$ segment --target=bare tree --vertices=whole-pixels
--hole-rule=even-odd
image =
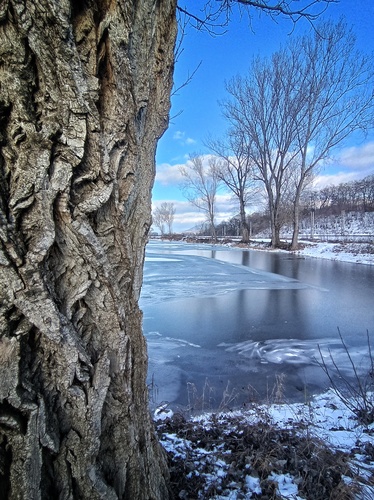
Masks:
[[[165,223],[161,209],[158,206],[154,211],[152,217],[152,223],[160,230],[161,236],[161,237],[164,236],[165,232]]]
[[[155,209],[153,213],[153,222],[160,230],[162,236],[165,233],[164,228],[165,223],[168,228],[168,233],[171,234],[172,232],[172,227],[174,220],[175,213],[176,211],[174,203],[170,202],[163,202],[160,206]]]
[[[172,234],[172,228],[176,211],[174,203],[170,202],[166,202],[161,205],[162,210],[163,210],[165,222],[167,225],[169,234]]]
[[[339,213],[343,210],[354,211],[360,211],[365,212],[374,210],[374,175],[370,175],[358,181],[353,181],[349,183],[342,183],[338,185],[331,185],[312,192],[317,202],[316,208],[321,211],[328,214],[333,213]]]
[[[300,92],[304,104],[298,112],[297,124],[298,173],[295,184],[293,235],[291,249],[297,249],[299,228],[299,207],[301,193],[318,166],[330,156],[331,152],[354,132],[358,130],[365,131],[374,125],[374,58],[362,55],[355,50],[355,36],[343,21],[335,25],[329,22],[318,26],[311,36],[306,36],[290,45],[289,50],[292,58],[299,57],[300,74],[302,78]]]
[[[245,78],[236,77],[226,86],[232,99],[224,103],[225,112],[235,129],[246,135],[250,144],[249,154],[256,166],[258,178],[263,182],[267,193],[272,231],[272,245],[278,247],[280,230],[282,225],[281,208],[292,200],[293,208],[293,236],[291,248],[296,250],[298,243],[299,208],[302,191],[311,183],[316,170],[329,156],[334,149],[356,130],[367,130],[374,122],[373,74],[373,60],[354,51],[355,38],[344,23],[323,23],[309,35],[295,41],[286,48],[274,54],[271,59],[257,60],[252,63],[249,75]]]
[[[254,176],[254,164],[248,153],[250,146],[247,142],[247,136],[239,130],[230,130],[224,140],[219,140],[209,139],[206,143],[207,147],[219,158],[218,166],[218,175],[224,184],[237,200],[239,207],[241,235],[243,243],[248,243],[250,235],[248,220],[246,212],[246,208],[250,200],[257,194],[258,190],[255,185]]]
[[[189,202],[200,210],[205,213],[206,219],[210,226],[212,239],[215,241],[217,240],[215,225],[215,215],[216,197],[220,182],[219,174],[217,166],[217,158],[210,156],[206,156],[195,154],[190,156],[190,158],[185,167],[182,167],[180,170],[184,180],[181,186],[184,195]]]
[[[298,85],[299,81],[297,59],[293,60],[288,57],[287,53],[283,50],[275,54],[271,60],[265,60],[257,59],[253,61],[247,77],[236,77],[229,82],[226,87],[231,98],[223,103],[224,114],[238,134],[245,137],[249,146],[247,152],[249,158],[255,167],[255,178],[262,182],[266,192],[271,224],[272,246],[276,247],[280,245],[280,231],[283,223],[282,216],[283,197],[290,192],[290,178],[287,174],[295,160],[296,120],[301,104]]]

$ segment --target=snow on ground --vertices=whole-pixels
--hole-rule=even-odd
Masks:
[[[313,242],[305,240],[300,240],[300,249],[292,253],[300,256],[327,259],[331,260],[371,265],[374,265],[374,242],[369,243],[345,242]],[[288,250],[283,250],[266,248],[270,244],[270,239],[253,239],[249,247],[257,250],[268,250],[274,252],[288,252]],[[238,244],[232,243],[228,246],[235,246]]]
[[[366,243],[337,243],[323,242],[313,243],[302,241],[303,249],[296,252],[298,255],[348,262],[372,265],[374,264],[374,245]]]
[[[264,489],[274,484],[278,498],[286,499],[343,498],[370,499],[374,498],[374,485],[373,481],[374,467],[374,423],[367,425],[360,424],[355,414],[344,404],[339,396],[334,390],[330,390],[305,403],[256,405],[245,410],[214,414],[204,414],[190,419],[191,425],[195,425],[190,435],[184,428],[181,433],[167,431],[163,423],[173,416],[166,406],[156,409],[155,418],[162,444],[172,459],[183,463],[187,474],[186,481],[197,485],[195,491],[193,485],[180,491],[178,497],[184,499],[194,498],[198,499],[213,498],[218,500],[232,499],[268,498]],[[347,473],[341,474],[340,481],[345,484],[354,483],[360,486],[354,497],[343,496],[321,496],[299,491],[301,483],[307,483],[307,475],[315,466],[304,464],[302,470],[290,466],[292,454],[296,455],[299,451],[288,452],[293,445],[287,442],[280,430],[293,430],[300,439],[307,443],[314,454],[321,454],[317,461],[328,476],[332,474],[334,462],[327,467],[328,455],[324,464],[323,446],[332,454],[336,453],[336,462],[342,460]],[[280,446],[288,449],[283,460],[274,452],[267,450],[265,454],[269,456],[267,478],[259,477],[263,472],[266,458],[262,457],[261,472],[257,470],[258,457],[250,459],[252,451],[244,447],[240,437],[248,425],[256,434],[255,426],[260,423],[258,434],[270,433],[269,427],[277,429],[271,438],[274,450],[279,449],[276,436],[280,436]],[[240,453],[246,455],[245,464],[240,470],[232,470],[241,466],[239,459],[233,454],[232,437],[235,433]],[[311,447],[313,440],[320,445],[315,448]],[[368,393],[368,398],[373,402],[374,395]],[[223,439],[219,439],[219,432],[223,432]],[[295,462],[303,462],[299,455]],[[322,481],[321,477],[315,477],[314,481]],[[263,442],[266,448],[265,438],[261,438]]]

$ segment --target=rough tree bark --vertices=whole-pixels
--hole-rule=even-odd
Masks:
[[[145,379],[147,366],[145,345],[141,330],[141,315],[137,303],[141,285],[145,243],[151,220],[150,195],[154,177],[154,157],[157,140],[167,126],[176,30],[174,0],[0,0],[0,12],[0,406],[0,497],[13,499],[90,498],[168,499],[166,463],[151,428]]]

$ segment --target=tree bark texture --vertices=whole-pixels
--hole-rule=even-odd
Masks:
[[[0,497],[14,499],[91,498],[168,499],[166,463],[152,430],[146,387],[147,358],[138,305],[146,240],[151,221],[150,201],[154,175],[155,146],[167,125],[170,102],[176,29],[174,0],[1,0],[0,7],[0,388]]]
[[[241,196],[239,197],[240,213],[240,222],[241,230],[242,242],[245,243],[249,243],[250,236],[249,231],[248,223],[247,222],[247,218],[245,210],[244,196],[241,192]]]

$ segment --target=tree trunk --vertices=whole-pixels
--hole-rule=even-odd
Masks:
[[[211,231],[211,237],[213,242],[216,243],[217,241],[217,233],[216,228],[214,222],[212,222],[210,223]]]
[[[280,246],[280,230],[281,228],[277,225],[275,225],[273,231],[271,243],[271,246],[274,248],[279,248]]]
[[[152,430],[146,386],[147,357],[138,305],[146,240],[151,221],[150,198],[154,175],[155,144],[167,125],[176,33],[175,0],[2,0],[0,7],[0,223],[0,490],[4,499],[88,499],[167,499],[168,495],[166,462]]]
[[[293,231],[291,245],[291,250],[296,250],[298,249],[299,227],[299,209],[300,203],[301,189],[298,188],[296,192],[294,201],[293,210]]]
[[[249,233],[249,229],[246,216],[244,203],[243,202],[242,197],[240,200],[240,220],[241,230],[242,242],[245,243],[249,243],[250,236]]]
[[[274,248],[278,248],[281,246],[280,237],[280,233],[282,226],[281,213],[280,200],[280,196],[278,192],[276,196],[272,195],[269,202],[269,208],[271,223],[271,246]]]
[[[278,248],[280,245],[280,229],[281,229],[280,225],[278,221],[278,212],[276,208],[270,204],[269,205],[270,220],[271,230],[271,244],[272,248]]]

